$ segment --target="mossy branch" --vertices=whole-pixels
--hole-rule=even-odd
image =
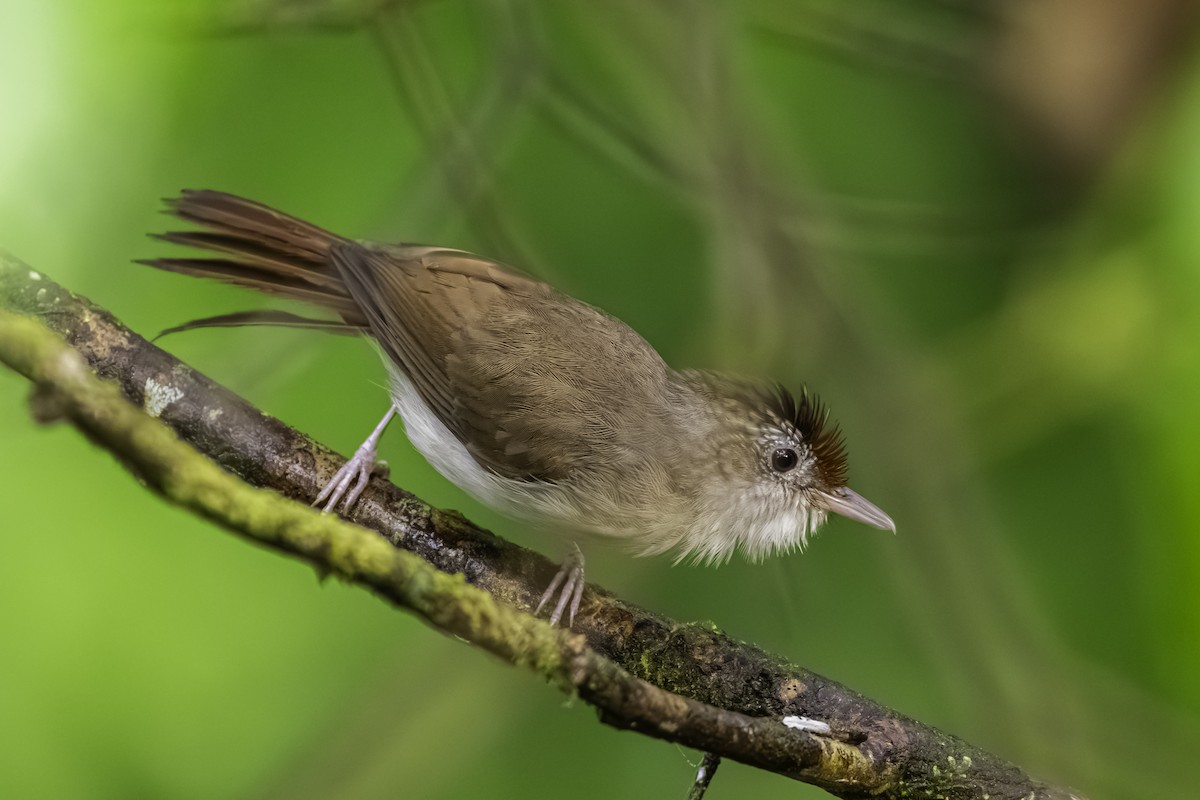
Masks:
[[[708,628],[661,618],[590,585],[573,633],[557,629],[528,613],[555,569],[547,560],[479,529],[457,514],[439,511],[380,479],[373,480],[349,522],[313,511],[307,503],[342,462],[337,455],[261,412],[125,328],[108,313],[10,257],[0,254],[0,361],[34,382],[34,415],[43,421],[66,419],[167,499],[250,541],[303,560],[413,612],[432,625],[536,673],[594,706],[605,723],[655,736],[820,786],[838,797],[1080,800],[1077,794],[1033,780],[1015,766],[873,702],[836,683]],[[790,715],[828,723],[831,733],[817,734],[784,725]]]

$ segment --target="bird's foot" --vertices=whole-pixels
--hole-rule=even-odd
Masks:
[[[373,432],[349,460],[345,463],[325,486],[313,502],[312,506],[320,506],[325,513],[332,512],[341,504],[343,512],[349,512],[353,507],[367,486],[372,474],[380,474],[386,478],[388,471],[387,463],[377,460],[377,447],[379,439],[396,411],[393,406]]]
[[[534,613],[540,613],[543,607],[557,594],[558,599],[550,618],[551,625],[557,626],[565,610],[567,614],[567,628],[571,627],[579,607],[585,585],[584,576],[584,556],[578,545],[573,545],[572,550],[564,560],[559,570],[544,592]]]

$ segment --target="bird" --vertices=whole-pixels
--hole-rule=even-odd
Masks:
[[[167,212],[195,228],[152,235],[157,240],[207,251],[204,257],[166,257],[138,261],[161,270],[208,278],[315,305],[329,315],[323,318],[262,309],[195,319],[163,333],[209,327],[264,325],[309,328],[369,337],[378,345],[389,374],[391,404],[380,423],[313,502],[330,512],[351,510],[378,464],[377,443],[393,417],[400,416],[411,444],[445,478],[505,516],[565,533],[572,542],[586,536],[619,541],[636,556],[672,552],[677,562],[722,563],[738,550],[752,560],[803,548],[831,512],[894,533],[893,519],[848,486],[844,437],[819,399],[806,388],[796,394],[778,384],[695,369],[673,369],[641,335],[615,317],[505,264],[457,248],[352,240],[253,200],[215,190],[186,190],[165,201]],[[577,544],[542,596],[535,613],[554,600],[549,622],[573,626],[584,588],[584,558]]]

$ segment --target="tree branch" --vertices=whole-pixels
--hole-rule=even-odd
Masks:
[[[702,625],[681,623],[647,612],[589,584],[573,633],[556,629],[529,614],[556,567],[545,559],[478,528],[456,513],[439,511],[381,479],[374,479],[351,516],[356,525],[315,512],[306,505],[342,462],[336,454],[260,411],[122,326],[109,313],[0,252],[0,360],[35,383],[33,410],[40,420],[66,419],[115,455],[154,491],[244,538],[298,558],[366,588],[444,630],[541,675],[597,708],[602,722],[671,741],[820,786],[839,798],[914,797],[1080,800],[1080,795],[1029,778],[1016,766],[875,703],[834,682]],[[822,735],[783,724],[788,715],[827,722],[832,732]]]

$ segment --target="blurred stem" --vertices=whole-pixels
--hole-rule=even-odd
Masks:
[[[688,796],[688,800],[702,800],[713,779],[721,761],[720,756],[712,753],[704,753],[694,782]]]
[[[704,627],[665,620],[589,586],[576,634],[557,629],[527,613],[551,567],[542,559],[376,479],[354,511],[354,520],[378,529],[376,534],[239,479],[196,450],[220,454],[222,464],[251,482],[308,501],[339,464],[335,455],[263,414],[125,328],[102,309],[70,293],[18,261],[0,254],[0,360],[35,383],[34,410],[39,421],[67,420],[116,457],[154,492],[248,540],[297,558],[413,612],[433,626],[532,671],[597,708],[602,722],[706,751],[819,786],[840,797],[1048,798],[1079,798],[1070,792],[1033,781],[1015,766],[870,701],[833,682]],[[824,721],[832,731],[822,736],[785,726],[781,717],[793,715]]]
[[[445,189],[454,206],[466,210],[487,250],[515,263],[535,263],[527,246],[516,236],[511,219],[499,201],[493,186],[496,171],[491,163],[504,126],[488,119],[485,126],[478,110],[487,106],[488,95],[498,90],[504,96],[500,105],[508,109],[519,107],[527,75],[533,72],[528,58],[518,53],[510,38],[496,35],[497,40],[511,41],[504,51],[507,57],[497,59],[492,79],[466,103],[456,104],[439,70],[428,36],[419,26],[411,7],[383,7],[367,27],[386,65],[386,71],[403,109],[423,142],[431,162],[441,174]],[[491,26],[494,35],[499,33],[500,25]]]

